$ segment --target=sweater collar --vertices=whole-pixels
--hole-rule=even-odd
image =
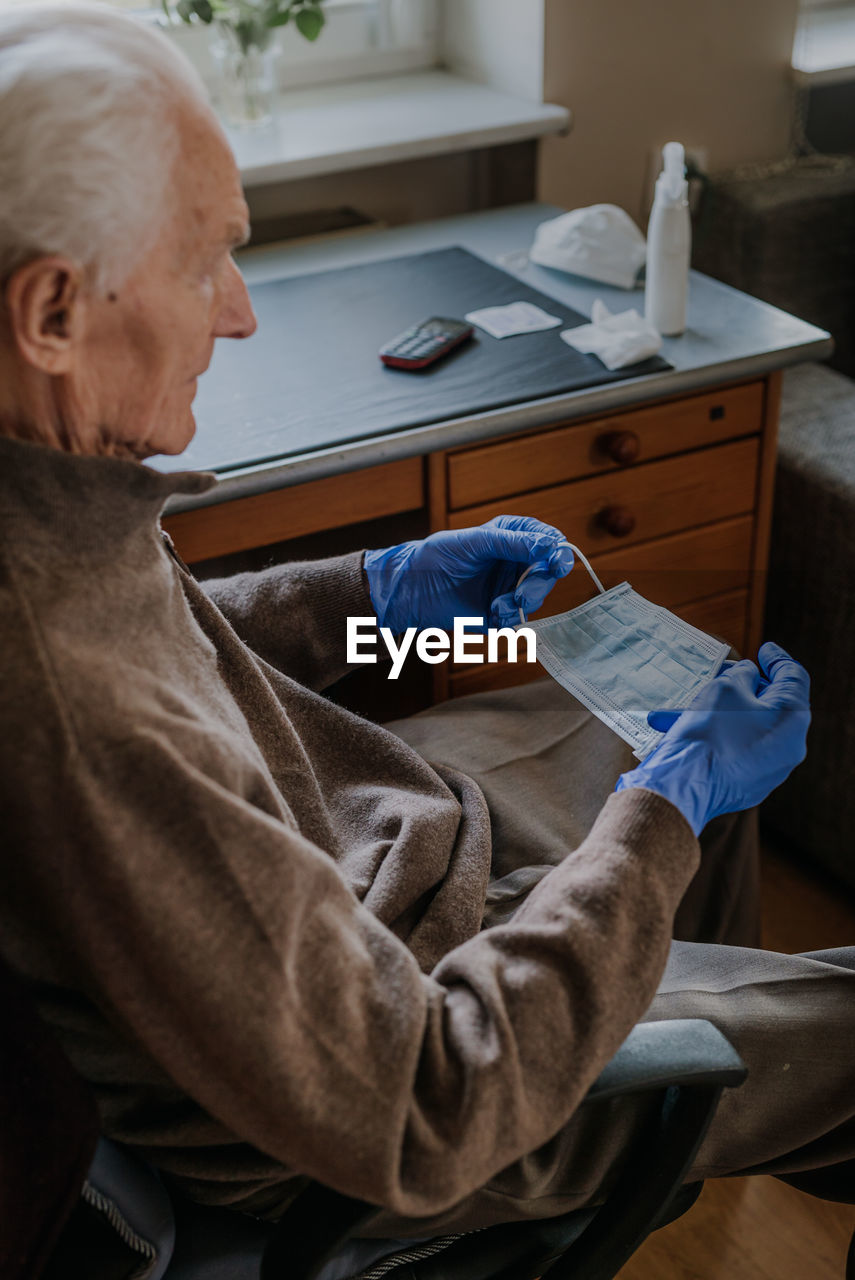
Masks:
[[[8,533],[32,539],[66,539],[79,550],[89,540],[103,545],[105,537],[117,543],[142,530],[152,529],[167,498],[175,493],[196,494],[210,489],[218,480],[212,472],[188,472],[161,473],[136,461],[75,455],[40,444],[0,437],[0,522]]]

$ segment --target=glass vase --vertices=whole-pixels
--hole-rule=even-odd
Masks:
[[[254,44],[242,44],[233,28],[223,21],[212,25],[211,54],[217,77],[217,99],[227,123],[235,128],[252,129],[267,125],[272,121],[274,100],[277,88],[276,69],[277,46],[268,38],[264,47]]]

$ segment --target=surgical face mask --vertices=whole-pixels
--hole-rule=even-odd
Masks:
[[[627,213],[615,205],[599,204],[574,210],[539,224],[528,256],[533,262],[627,289],[633,289],[639,271],[646,261],[646,239]]]
[[[606,591],[578,548],[572,547],[598,587],[599,595],[565,614],[526,623],[537,634],[537,657],[548,673],[633,748],[635,756],[642,761],[664,736],[647,724],[647,712],[656,709],[685,708],[702,687],[720,671],[730,647],[691,626],[667,610],[646,600],[625,583]]]

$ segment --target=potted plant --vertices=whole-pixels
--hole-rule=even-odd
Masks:
[[[174,5],[168,0],[160,0],[167,18],[171,23],[173,12],[185,23],[207,25],[213,34],[212,55],[219,73],[223,108],[229,123],[239,126],[255,126],[268,123],[271,118],[272,99],[276,86],[273,58],[275,51],[273,39],[276,30],[293,21],[299,34],[311,42],[317,39],[326,21],[321,0],[178,0]]]

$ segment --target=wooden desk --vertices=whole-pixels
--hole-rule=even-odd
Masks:
[[[232,470],[211,495],[170,505],[164,524],[189,563],[338,528],[346,548],[350,526],[410,512],[426,528],[465,527],[504,512],[533,515],[556,525],[584,549],[607,586],[628,578],[640,592],[752,654],[761,640],[782,367],[831,352],[828,334],[703,276],[693,274],[688,332],[663,346],[673,370],[330,448],[310,435],[290,457]],[[271,278],[459,243],[491,261],[530,242],[536,224],[559,211],[549,206],[531,205],[296,248],[252,250],[240,263],[250,284]],[[613,311],[642,305],[642,295],[596,285],[528,264],[512,273],[587,315],[599,295]],[[512,683],[541,674],[536,666],[499,664],[459,670],[434,667],[436,698]],[[561,612],[589,595],[587,576],[576,572],[552,591],[546,612]]]

